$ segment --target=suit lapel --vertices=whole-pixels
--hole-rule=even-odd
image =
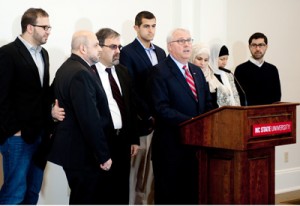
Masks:
[[[42,52],[42,56],[44,63],[44,73],[43,82],[43,86],[47,86],[49,83],[49,63],[48,59],[49,60],[47,52],[43,49],[40,51]]]
[[[120,65],[116,65],[115,67],[116,71],[116,75],[117,74],[121,89],[122,95],[124,99],[125,105],[127,100],[126,101],[128,94],[127,96],[128,90],[126,82],[127,78],[123,70],[124,68],[123,69]]]
[[[165,53],[162,53],[164,52],[159,49],[156,48],[158,48],[154,43],[155,51],[157,58],[158,62],[159,62],[163,61],[166,57]]]
[[[36,78],[36,79],[39,83],[39,85],[41,85],[40,83],[40,79],[38,69],[30,53],[23,43],[21,41],[18,37],[15,41],[16,44],[19,49],[19,51],[21,55],[30,66],[28,67],[33,70],[34,75]]]
[[[138,56],[144,61],[148,68],[152,67],[152,64],[148,56],[145,51],[145,50],[142,45],[141,45],[137,39],[135,39],[135,41],[133,43],[134,47],[134,51],[135,51],[137,56]]]
[[[169,61],[167,61],[168,66],[170,67],[171,71],[175,77],[178,81],[179,83],[183,88],[191,97],[195,102],[195,98],[185,78],[179,69],[176,63],[169,57],[168,58]]]

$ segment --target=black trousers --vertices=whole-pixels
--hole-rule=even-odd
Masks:
[[[181,158],[159,159],[153,160],[154,184],[155,191],[154,198],[154,203],[160,205],[198,205],[198,165],[196,157],[196,153],[188,151],[189,152],[178,152],[182,154]]]
[[[69,186],[71,190],[69,202],[70,205],[84,205],[103,204],[107,204],[108,200],[105,194],[107,193],[106,189],[106,185],[109,184],[108,178],[109,176],[108,172],[104,171],[101,171],[100,167],[98,168],[77,170],[64,168],[65,173],[68,181]]]
[[[110,184],[109,188],[112,192],[108,196],[110,195],[111,202],[108,204],[120,205],[129,204],[129,190],[130,162],[131,158],[130,153],[130,147],[129,138],[121,129],[121,132],[113,133],[109,135],[109,142],[111,154],[112,162],[113,160],[112,166],[109,172],[111,176],[110,177]]]
[[[87,169],[83,169],[77,170],[64,168],[67,178],[69,186],[71,190],[69,204],[80,204],[85,205],[100,204],[111,205],[109,204],[118,205],[129,205],[129,186],[130,164],[130,146],[129,142],[127,138],[122,132],[117,134],[113,132],[109,136],[109,144],[111,155],[112,165],[109,171],[104,171],[98,167]]]

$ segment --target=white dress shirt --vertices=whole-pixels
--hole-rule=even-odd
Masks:
[[[108,73],[105,71],[106,67],[102,64],[100,62],[95,65],[99,74],[100,78],[108,100],[108,103],[114,126],[114,129],[121,129],[122,127],[122,123],[121,114],[118,106],[117,103],[113,97],[113,96],[109,80]],[[122,91],[114,66],[112,66],[111,69],[112,74],[120,90],[122,96]]]

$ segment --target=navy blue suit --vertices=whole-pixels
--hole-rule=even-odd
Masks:
[[[188,66],[194,79],[198,97],[198,101],[196,101],[191,90],[179,68],[169,55],[164,61],[156,65],[152,73],[148,84],[152,98],[154,112],[157,124],[154,133],[152,143],[152,155],[155,185],[155,204],[197,204],[197,197],[198,187],[197,174],[198,174],[196,154],[192,147],[181,144],[180,137],[179,124],[183,122],[199,115],[211,109],[211,99],[207,82],[200,68],[194,65],[189,63]]]
[[[134,41],[126,46],[121,50],[120,57],[120,64],[124,65],[128,70],[134,84],[134,87],[137,94],[137,108],[139,116],[143,119],[147,119],[152,116],[148,105],[149,97],[146,91],[146,83],[150,71],[153,66],[148,56],[143,47],[136,38]],[[158,63],[166,58],[166,54],[164,50],[156,45],[154,45]],[[140,134],[143,135],[145,134]]]

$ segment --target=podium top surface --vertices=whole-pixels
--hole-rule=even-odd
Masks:
[[[184,122],[179,125],[182,126],[183,126],[190,123],[191,121],[195,121],[197,119],[203,118],[203,117],[211,115],[215,113],[217,113],[223,110],[238,110],[261,109],[273,108],[289,106],[296,106],[300,105],[300,103],[282,102],[279,102],[275,103],[266,105],[262,105],[246,106],[223,106],[221,107],[210,111],[198,116]]]
[[[185,144],[216,148],[230,149],[243,150],[259,148],[271,147],[279,145],[290,144],[296,142],[296,107],[300,103],[290,103],[281,102],[267,105],[247,106],[225,106],[215,109],[191,119],[180,124],[181,132],[184,145]]]

